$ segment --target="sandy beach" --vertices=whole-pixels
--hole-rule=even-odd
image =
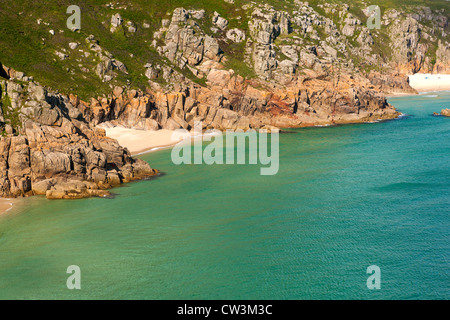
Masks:
[[[412,95],[411,93],[399,92],[391,92],[391,93],[384,95],[387,97],[397,97],[408,96]]]
[[[419,92],[428,92],[437,91],[450,90],[450,75],[444,74],[415,74],[409,77],[410,85]]]
[[[156,131],[151,131],[130,129],[119,127],[115,127],[111,128],[104,128],[108,137],[115,139],[124,147],[128,148],[132,155],[135,155],[160,149],[170,147],[187,138],[190,136],[173,136],[174,131],[166,130],[164,129]]]
[[[8,211],[12,208],[13,204],[13,200],[11,199],[0,198],[0,214],[2,214]]]

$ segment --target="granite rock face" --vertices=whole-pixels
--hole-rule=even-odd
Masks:
[[[381,42],[377,32],[368,28],[365,20],[351,13],[350,6],[344,3],[325,3],[315,6],[298,0],[291,9],[277,9],[266,2],[250,3],[229,12],[204,11],[199,3],[198,9],[177,8],[166,14],[148,41],[160,58],[148,61],[138,70],[148,81],[147,89],[135,90],[128,85],[111,86],[111,94],[83,101],[74,95],[69,96],[71,104],[70,113],[84,119],[92,126],[118,126],[146,130],[193,128],[195,121],[202,121],[205,129],[258,129],[267,126],[300,126],[371,121],[381,119],[395,118],[399,115],[380,93],[417,93],[409,84],[407,75],[414,72],[438,71],[446,72],[449,64],[449,42],[436,40],[437,33],[447,34],[448,22],[444,12],[420,7],[415,14],[388,9],[383,15],[382,20],[385,37],[384,44],[390,46],[393,55],[385,57],[376,46]],[[101,60],[96,69],[97,75],[105,82],[115,78],[116,70],[127,73],[126,67],[101,47],[95,38],[90,36],[86,41]],[[111,17],[111,27],[117,29],[126,24],[118,12]],[[47,123],[62,121],[50,112],[40,117]],[[434,42],[437,48],[434,61],[430,59],[429,51]],[[242,68],[252,76],[242,75]],[[233,11],[239,11],[239,16],[234,16]],[[372,72],[363,72],[368,67]]]
[[[194,20],[199,13],[186,10],[183,8],[177,8],[173,13],[172,19],[168,27],[165,21],[162,27],[154,36],[159,39],[165,32],[164,42],[164,46],[158,48],[158,52],[169,59],[173,63],[182,69],[186,67],[193,67],[210,60],[213,61],[220,61],[222,57],[222,51],[216,39],[204,33],[200,26]],[[223,26],[222,22],[219,26]]]
[[[134,129],[149,130],[165,129],[172,130],[182,128],[192,130],[196,121],[201,121],[204,129],[216,129],[221,130],[232,129],[237,130],[259,129],[266,126],[295,127],[329,124],[361,122],[396,118],[399,114],[386,100],[382,94],[373,89],[373,84],[368,81],[361,83],[343,75],[340,82],[332,85],[328,79],[323,79],[302,77],[288,86],[263,89],[260,82],[248,82],[231,71],[221,70],[211,70],[208,76],[208,87],[203,87],[188,81],[180,91],[174,92],[149,91],[144,93],[136,90],[126,91],[117,87],[109,98],[93,99],[90,104],[72,97],[74,105],[87,121],[95,125],[110,126],[121,126]]]
[[[128,150],[121,147],[118,142],[105,136],[104,130],[91,127],[82,114],[72,103],[69,98],[61,95],[47,92],[44,88],[33,82],[17,83],[11,80],[1,81],[2,90],[0,94],[1,101],[8,101],[8,106],[2,105],[2,109],[8,108],[14,110],[15,118],[2,117],[0,124],[3,134],[0,140],[0,197],[16,197],[32,195],[45,195],[50,199],[71,199],[98,196],[102,197],[110,194],[105,190],[116,185],[151,176],[157,173],[144,161],[132,158]],[[5,129],[8,125],[11,128],[9,134]]]
[[[175,8],[171,19],[163,19],[161,27],[155,34],[153,45],[159,54],[167,58],[175,65],[206,81],[206,86],[201,86],[189,80],[181,73],[167,65],[146,64],[146,75],[149,80],[149,88],[130,100],[126,95],[111,97],[93,106],[83,105],[83,111],[93,110],[93,122],[106,122],[110,125],[122,125],[130,128],[155,129],[192,128],[193,122],[202,120],[206,128],[260,128],[267,125],[301,126],[328,123],[374,120],[381,118],[395,118],[398,114],[379,93],[417,93],[409,84],[407,75],[412,72],[427,71],[431,65],[426,53],[429,48],[423,45],[422,38],[429,36],[432,42],[432,30],[420,24],[420,17],[388,10],[384,16],[382,23],[393,45],[393,53],[390,62],[376,52],[374,34],[365,23],[349,12],[349,6],[345,4],[327,4],[319,5],[324,12],[336,16],[335,21],[317,11],[306,2],[296,1],[297,10],[291,11],[278,10],[266,3],[244,5],[248,20],[248,29],[231,28],[221,19],[230,20],[216,12],[208,17],[204,10],[199,18],[190,10]],[[243,53],[242,62],[255,73],[255,78],[241,77],[239,70],[228,69],[229,56],[221,49],[242,42]],[[434,69],[443,70],[448,64],[447,43],[440,43]],[[214,36],[208,35],[202,27],[204,19],[212,19]],[[364,74],[360,69],[378,64],[383,71]],[[432,19],[442,16],[431,11],[426,17]],[[441,19],[443,31],[447,26],[447,22]],[[169,85],[161,86],[157,80],[162,80]]]

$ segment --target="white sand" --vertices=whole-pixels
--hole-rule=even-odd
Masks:
[[[450,90],[450,75],[446,74],[415,74],[409,77],[410,85],[415,89],[420,92],[428,92],[437,91]]]
[[[108,137],[118,140],[119,144],[124,147],[128,148],[132,155],[138,154],[172,146],[185,139],[190,136],[180,136],[176,134],[174,136],[174,131],[166,130],[165,129],[156,131],[138,130],[119,127],[114,127],[112,128],[104,128]]]
[[[1,214],[10,210],[13,206],[13,200],[11,199],[0,198],[0,214]]]

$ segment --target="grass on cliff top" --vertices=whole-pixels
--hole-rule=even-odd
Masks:
[[[2,0],[0,7],[0,62],[17,70],[33,76],[41,84],[64,93],[75,92],[85,99],[92,96],[98,96],[110,92],[110,86],[116,84],[123,85],[128,82],[132,87],[144,89],[147,84],[144,65],[149,62],[156,64],[168,64],[167,60],[159,56],[151,45],[153,33],[161,27],[161,19],[170,18],[174,8],[181,7],[188,9],[205,9],[206,16],[202,24],[208,26],[211,22],[210,16],[216,11],[225,16],[245,17],[244,12],[241,8],[243,4],[250,1],[236,0],[234,5],[221,1],[171,0],[156,1],[132,0],[125,1],[95,0],[79,0],[76,4],[81,8],[81,29],[79,33],[67,29],[66,22],[70,15],[66,13],[66,8],[74,3],[69,0],[46,0],[42,1],[18,0]],[[87,59],[79,52],[70,50],[68,45],[71,41],[85,45],[84,39],[92,33],[102,47],[127,66],[129,74],[125,75],[118,72],[117,78],[106,84],[93,72],[98,61],[93,61],[93,54]],[[124,32],[123,28],[113,34],[109,31],[111,16],[118,12],[126,22],[131,20],[137,24],[137,33]],[[183,75],[196,82],[204,85],[204,80],[198,79],[187,69],[180,71]],[[244,19],[230,19],[230,26],[244,27],[249,23]],[[62,61],[55,55],[55,51],[61,51],[62,47],[68,50],[69,58]],[[79,64],[91,71],[87,73],[81,71]],[[151,27],[147,29],[142,27],[142,23],[148,23]],[[114,3],[114,9],[107,7],[109,3]],[[48,32],[54,30],[54,37]],[[41,24],[36,23],[38,19],[42,20]]]
[[[167,59],[160,57],[150,45],[153,39],[153,33],[160,28],[162,19],[169,18],[175,8],[182,7],[189,9],[203,9],[207,12],[205,18],[199,22],[204,30],[208,31],[211,25],[211,16],[215,10],[228,19],[230,28],[235,27],[248,30],[248,16],[242,6],[252,2],[248,0],[235,0],[234,5],[221,0],[164,0],[160,1],[152,0],[79,0],[75,2],[81,8],[81,29],[79,33],[67,30],[66,23],[69,16],[66,12],[67,7],[75,3],[70,0],[2,0],[0,4],[0,62],[32,76],[43,85],[56,89],[63,93],[75,92],[85,99],[109,93],[111,85],[119,84],[124,85],[128,83],[135,88],[144,88],[147,84],[144,66],[147,62],[164,64],[168,63]],[[93,71],[98,61],[94,59],[93,54],[87,59],[77,50],[71,51],[68,46],[69,42],[78,42],[83,50],[88,51],[84,39],[92,33],[103,48],[113,54],[115,58],[125,63],[129,71],[128,76],[119,72],[117,78],[109,83],[104,83]],[[411,0],[407,2],[400,0],[377,0],[383,12],[386,8],[400,8],[411,11],[412,6],[420,5],[429,6],[434,10],[448,7],[446,0]],[[231,46],[224,49],[228,60],[227,67],[234,68],[239,73],[247,77],[254,77],[254,71],[243,62],[243,49],[238,46]],[[125,22],[131,20],[137,24],[137,33],[131,33],[121,30],[113,34],[109,31],[111,16],[119,11]],[[350,1],[326,0],[310,0],[309,3],[321,14],[318,4],[331,3],[349,3],[351,12],[358,16],[362,14],[361,10],[364,6],[361,0]],[[276,0],[265,0],[277,9],[290,11],[295,8],[294,1]],[[55,51],[61,51],[62,47],[66,49],[70,57],[66,60],[61,60],[55,55]],[[199,83],[205,84],[186,69],[182,71],[185,76]],[[80,71],[80,64],[91,71],[87,73]],[[144,22],[151,26],[147,30],[141,26]],[[106,7],[108,3],[114,3],[114,9]],[[54,37],[49,33],[50,29],[55,31]],[[37,25],[37,19],[42,19],[42,23]],[[389,47],[382,48],[383,51],[389,51]],[[381,34],[380,39],[386,39]]]

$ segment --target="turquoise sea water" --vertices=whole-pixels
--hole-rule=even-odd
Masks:
[[[23,200],[16,208],[0,217],[0,298],[39,299],[51,298],[110,299],[450,299],[450,119],[430,115],[450,105],[450,92],[410,97],[391,98],[390,102],[407,115],[399,120],[378,123],[292,130],[280,136],[280,170],[276,176],[259,176],[260,166],[238,165],[197,165],[175,166],[170,159],[170,149],[141,156],[165,174],[157,179],[132,183],[114,190],[115,199],[92,199],[72,201],[51,201],[36,197]],[[77,264],[81,269],[81,290],[66,289],[66,268]],[[368,290],[366,268],[374,264],[381,268],[381,290]]]

